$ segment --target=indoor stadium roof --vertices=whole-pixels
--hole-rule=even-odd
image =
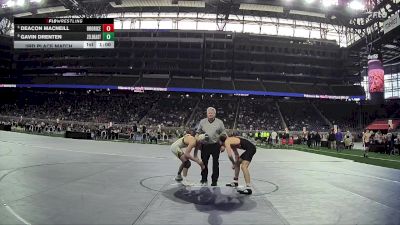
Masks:
[[[399,61],[400,48],[398,31],[388,35],[383,35],[382,24],[388,17],[399,11],[400,0],[112,0],[0,0],[0,21],[6,19],[10,20],[14,17],[45,17],[68,16],[97,17],[105,17],[111,13],[144,12],[175,12],[208,13],[216,15],[216,21],[220,22],[228,19],[232,15],[236,15],[240,18],[246,16],[280,18],[338,25],[349,28],[359,35],[360,39],[350,46],[350,50],[363,54],[368,54],[367,44],[380,46],[386,61],[391,63]]]
[[[6,0],[0,0],[1,5],[0,12],[0,16],[6,17],[19,16],[47,16],[45,17],[64,15],[85,15],[88,17],[97,17],[106,13],[125,12],[198,12],[214,13],[222,16],[220,18],[228,18],[230,14],[244,15],[265,16],[325,23],[342,25],[359,29],[363,29],[376,22],[382,22],[383,19],[377,18],[372,18],[371,13],[376,10],[389,15],[393,13],[399,9],[399,0],[368,0],[356,11],[354,3],[362,0],[181,0],[116,0],[112,1],[106,0]]]

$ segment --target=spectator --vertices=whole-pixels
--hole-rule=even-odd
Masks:
[[[336,149],[336,137],[334,131],[334,130],[333,128],[329,134],[328,139],[330,149]]]
[[[315,145],[317,148],[321,146],[321,137],[319,133],[320,132],[316,132],[315,137]]]
[[[337,131],[335,135],[336,143],[336,147],[337,153],[340,149],[342,144],[343,139],[343,135],[340,130],[341,129],[337,129]]]
[[[345,149],[352,149],[353,143],[351,134],[347,133],[346,134],[344,138],[344,141]]]
[[[276,143],[277,139],[277,132],[275,131],[273,131],[271,135],[272,142],[272,146],[273,144],[275,146],[277,142]]]
[[[313,139],[312,134],[309,130],[307,133],[307,144],[308,148],[311,148],[312,144],[312,137]]]

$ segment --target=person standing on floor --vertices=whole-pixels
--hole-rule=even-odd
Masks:
[[[216,109],[212,107],[207,107],[207,117],[201,120],[197,129],[197,134],[201,134],[204,133],[207,137],[203,143],[201,147],[201,158],[206,168],[200,173],[202,177],[200,183],[205,186],[208,184],[208,160],[212,154],[213,160],[213,165],[212,174],[211,178],[212,180],[211,186],[217,186],[219,175],[219,161],[220,149],[221,147],[219,143],[219,138],[222,134],[226,135],[224,123],[220,119],[216,118]]]

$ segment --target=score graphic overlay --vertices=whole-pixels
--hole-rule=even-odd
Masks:
[[[114,19],[110,18],[94,19],[96,18],[14,18],[14,48],[19,49],[99,49],[114,48]]]

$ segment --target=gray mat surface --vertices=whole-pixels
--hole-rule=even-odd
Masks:
[[[168,146],[77,140],[4,132],[0,132],[0,224],[188,224],[209,224],[213,225],[226,224],[358,224],[400,224],[400,171],[358,163],[343,159],[290,150],[272,150],[258,149],[250,168],[254,190],[254,196],[244,196],[237,194],[235,190],[224,186],[225,182],[230,182],[233,174],[225,153],[220,156],[220,178],[218,187],[182,187],[173,180],[179,162],[171,153]],[[200,181],[200,168],[193,164],[188,177],[194,182]],[[243,184],[242,174],[239,181]]]

